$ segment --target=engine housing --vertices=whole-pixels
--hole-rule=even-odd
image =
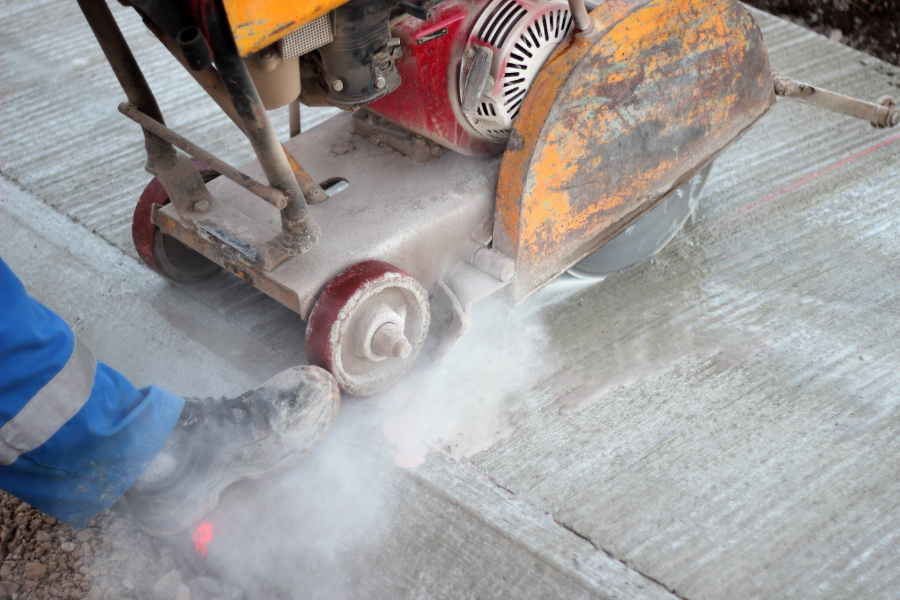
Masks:
[[[402,55],[395,63],[402,82],[394,92],[369,104],[368,109],[402,127],[436,143],[466,155],[479,156],[493,155],[503,151],[515,116],[528,89],[542,65],[571,28],[571,17],[565,0],[446,0],[435,7],[433,19],[422,21],[410,15],[404,15],[392,22],[391,33],[401,41]]]

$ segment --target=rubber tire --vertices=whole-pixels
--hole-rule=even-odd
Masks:
[[[430,325],[430,306],[428,294],[417,280],[403,271],[383,261],[365,261],[347,269],[326,286],[313,308],[308,321],[305,340],[307,356],[311,364],[321,367],[332,373],[342,391],[355,396],[370,396],[388,388],[403,376],[412,365],[424,345]],[[408,358],[392,358],[377,362],[361,358],[345,350],[343,344],[353,330],[356,316],[364,313],[379,297],[385,303],[385,290],[396,304],[396,294],[402,295],[407,315],[404,324],[404,334],[413,348]]]
[[[194,283],[207,279],[220,269],[218,265],[174,238],[164,235],[151,220],[153,205],[166,206],[170,201],[168,195],[160,181],[155,176],[145,188],[135,208],[132,224],[132,237],[138,255],[145,264],[162,276],[172,281],[180,283]],[[206,183],[218,177],[219,173],[193,157],[191,160]]]
[[[568,271],[571,275],[583,279],[600,281],[611,275],[626,269],[656,254],[666,246],[683,227],[699,200],[709,176],[713,163],[709,163],[690,180],[624,231],[593,253],[588,256]],[[685,189],[689,190],[687,194],[678,194]]]

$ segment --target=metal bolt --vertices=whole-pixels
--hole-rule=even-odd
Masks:
[[[386,84],[386,81],[384,77],[377,77],[375,81],[375,85],[376,89],[381,89],[385,88]]]
[[[402,330],[395,323],[386,323],[379,328],[372,337],[371,344],[372,351],[377,355],[389,358],[405,358],[409,357],[412,351],[412,346],[405,337]]]
[[[210,204],[208,200],[202,199],[193,204],[193,211],[200,213],[207,213],[210,209]]]
[[[475,56],[476,52],[474,48],[469,48],[466,52],[466,57],[472,60]]]
[[[331,147],[331,151],[336,155],[343,155],[348,153],[355,149],[353,143],[349,141],[343,141],[335,144]]]
[[[270,59],[274,57],[274,53],[270,50],[267,50],[262,52],[258,55],[260,59],[265,60],[266,60]]]
[[[343,90],[344,86],[344,85],[341,79],[336,79],[332,82],[331,86],[334,91],[339,92]]]
[[[439,145],[433,145],[431,148],[431,153],[435,156],[441,156],[443,152],[443,147]]]

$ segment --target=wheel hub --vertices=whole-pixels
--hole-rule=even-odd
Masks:
[[[360,396],[372,395],[388,387],[400,378],[412,365],[425,342],[430,323],[430,306],[427,292],[412,276],[386,263],[379,261],[367,261],[351,267],[326,286],[315,305],[309,319],[306,337],[307,354],[311,363],[330,370],[344,392]]]

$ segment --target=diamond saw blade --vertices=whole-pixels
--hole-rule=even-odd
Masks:
[[[658,253],[681,229],[698,204],[712,166],[711,162],[677,190],[621,233],[584,259],[568,271],[572,275],[584,279],[599,281]]]

